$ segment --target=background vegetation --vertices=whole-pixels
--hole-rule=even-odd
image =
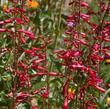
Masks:
[[[65,0],[9,0],[7,1],[1,1],[0,14],[0,109],[108,109],[110,105],[110,99],[109,95],[110,89],[110,51],[110,0],[101,1],[103,0],[69,0],[71,1]]]

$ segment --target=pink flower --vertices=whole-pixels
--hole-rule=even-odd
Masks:
[[[60,54],[59,57],[65,60],[70,58],[74,57],[78,56],[77,57],[81,56],[82,52],[83,51],[77,50],[69,50],[67,51],[62,51],[61,54],[59,53]]]
[[[29,67],[24,63],[20,61],[18,65],[23,68],[26,69]]]
[[[99,50],[101,46],[99,43],[95,43],[93,46],[93,50],[95,51],[99,51]]]
[[[83,39],[76,39],[78,43],[85,45],[88,45],[86,41]]]
[[[19,93],[18,93],[16,97],[16,101],[20,102],[27,99],[29,96],[30,98],[30,94],[29,94],[25,92],[21,92]]]
[[[46,59],[37,59],[39,60],[34,60],[32,61],[33,65],[36,65],[37,63],[37,65],[45,60]]]
[[[67,96],[68,87],[69,85],[70,79],[68,78],[65,83],[63,87],[63,92],[62,93],[64,97]]]
[[[88,22],[90,20],[90,16],[86,14],[81,13],[80,16],[84,21]]]
[[[3,25],[4,23],[4,21],[0,21],[0,25]]]
[[[36,70],[44,71],[46,72],[49,71],[45,68],[41,66],[36,65],[32,65],[32,68]]]
[[[100,56],[96,54],[92,54],[91,56],[91,60],[92,59],[95,61],[102,61],[103,60],[103,56]]]
[[[30,50],[24,50],[25,53],[30,55],[31,56],[36,56],[36,54],[37,56],[36,51]]]
[[[86,33],[81,32],[80,34],[81,34],[83,38],[86,38],[87,37]]]
[[[18,32],[22,32],[26,34],[24,35],[26,35],[32,40],[36,39],[35,38],[34,34],[32,32],[20,29],[19,31],[18,29]]]
[[[86,2],[81,1],[80,4],[82,7],[87,8],[89,7],[89,4]]]
[[[1,28],[0,27],[0,32],[6,32],[8,30]]]
[[[80,64],[80,63],[77,62],[73,62],[71,66],[71,68],[76,69],[80,69],[84,70],[86,67],[85,66]]]
[[[14,18],[12,18],[5,20],[4,23],[12,23],[14,20]]]
[[[16,72],[19,78],[21,88],[22,87],[26,87],[24,86],[28,85],[28,81],[27,83],[28,79],[27,74],[25,72],[21,72],[17,71]]]
[[[41,97],[46,98],[50,97],[49,96],[49,91],[47,89],[42,95],[41,93]]]
[[[20,39],[19,39],[21,43],[25,44],[26,42],[25,38],[22,36],[20,36]]]
[[[64,101],[63,108],[61,109],[68,109],[68,98],[66,97]]]
[[[32,46],[32,51],[37,51],[41,50],[41,48],[33,47]]]
[[[91,84],[94,88],[103,93],[107,92],[106,91],[106,90],[96,85]]]
[[[15,18],[16,23],[19,24],[24,24],[23,20],[19,18]]]

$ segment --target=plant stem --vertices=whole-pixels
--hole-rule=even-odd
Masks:
[[[59,10],[58,23],[57,31],[55,37],[54,42],[54,46],[53,44],[54,48],[53,46],[53,52],[55,50],[57,46],[57,42],[58,38],[61,34],[61,14],[63,6],[64,0],[61,0],[61,6]],[[50,79],[49,76],[49,72],[51,72],[53,69],[53,62],[52,61],[50,62],[49,71],[47,74],[47,88],[49,91],[49,83]],[[47,108],[48,109],[49,109],[49,103],[48,103]],[[47,102],[50,102],[48,100],[47,100]]]

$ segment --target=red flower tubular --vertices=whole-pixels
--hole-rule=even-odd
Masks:
[[[17,31],[20,32],[25,33],[25,35],[26,35],[32,40],[36,39],[35,38],[34,34],[32,32],[20,29],[20,30]]]
[[[68,98],[66,97],[64,101],[63,108],[61,109],[69,109],[68,106]]]
[[[23,102],[21,101],[28,99],[26,98],[30,97],[30,94],[23,92],[19,92],[21,93],[17,93],[16,100],[16,102]]]
[[[42,95],[41,93],[41,97],[45,98],[45,99],[49,97],[49,93],[47,89]]]
[[[70,80],[68,77],[63,87],[63,89],[62,93],[64,97],[67,96],[67,93]]]
[[[85,8],[89,8],[89,4],[87,2],[81,1],[80,3],[81,7]]]

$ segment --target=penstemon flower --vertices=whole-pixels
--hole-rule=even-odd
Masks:
[[[108,2],[95,0],[94,1],[88,0],[74,0],[67,4],[71,7],[70,11],[71,15],[65,15],[62,10],[64,4],[64,0],[59,1],[55,0],[37,0],[9,0],[8,3],[3,5],[1,14],[5,15],[0,19],[0,48],[0,85],[4,86],[0,88],[0,104],[8,104],[9,108],[11,109],[28,107],[34,109],[62,109],[69,109],[73,108],[82,109],[91,109],[100,108],[100,103],[95,102],[100,98],[100,95],[106,94],[107,89],[110,88],[109,79],[109,74],[106,69],[109,67],[110,61],[110,48],[109,44],[110,40],[110,23],[109,19],[110,15],[109,13],[110,5],[109,0]],[[110,105],[110,97],[107,97],[105,106]],[[94,4],[97,8],[92,8]],[[103,73],[103,67],[106,73]],[[7,98],[6,103],[4,101],[5,98]],[[103,102],[105,103],[105,99]]]

